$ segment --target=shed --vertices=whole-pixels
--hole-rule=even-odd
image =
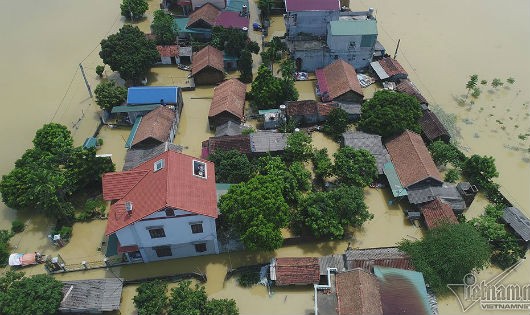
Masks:
[[[289,285],[301,285],[318,284],[320,279],[320,270],[318,257],[293,257],[291,258],[272,258],[270,266],[270,277],[272,281],[275,281],[276,285],[280,286]]]
[[[223,124],[216,127],[215,136],[216,137],[228,136],[241,135],[243,131],[243,130],[248,129],[250,128],[230,120]]]
[[[341,101],[358,102],[362,102],[364,97],[363,92],[357,77],[357,74],[353,66],[341,59],[340,59],[321,69],[317,69],[315,72],[317,79],[318,93],[321,97],[322,101],[327,102],[334,100]]]
[[[132,137],[131,148],[148,147],[152,147],[167,142],[172,142],[176,133],[176,131],[178,120],[176,111],[165,106],[159,106],[159,107],[145,115],[140,122],[137,129],[133,128],[132,132]]]
[[[424,104],[427,105],[428,103],[424,96],[421,94],[419,90],[413,82],[407,79],[403,79],[396,87],[396,91],[407,94],[414,97],[418,100],[420,104]]]
[[[396,247],[382,247],[380,248],[354,249],[345,251],[344,255],[345,265],[348,270],[357,268],[361,268],[370,272],[376,266],[390,267],[403,269],[414,270],[410,257]]]
[[[176,64],[180,63],[180,59],[179,46],[177,45],[157,45],[156,48],[159,53],[160,57],[160,63],[163,64]]]
[[[225,77],[224,68],[223,53],[217,49],[209,45],[208,45],[193,55],[191,76],[194,78],[195,84],[215,84],[221,82]]]
[[[428,229],[434,228],[443,223],[448,223],[457,224],[458,221],[450,205],[441,201],[439,198],[437,198],[420,206],[420,209]]]
[[[88,137],[84,142],[82,147],[85,149],[96,148],[98,144],[97,142],[97,138],[93,137]]]
[[[298,125],[308,126],[309,125],[320,124],[326,121],[327,117],[332,110],[337,107],[330,103],[321,103],[314,100],[304,100],[302,101],[292,101],[286,102],[286,115],[289,119],[293,121]]]
[[[429,110],[425,110],[422,117],[418,121],[422,129],[422,132],[427,141],[432,142],[437,140],[441,140],[447,143],[449,143],[451,137],[448,131],[442,123],[438,118],[435,113]]]
[[[397,60],[389,57],[386,57],[378,61],[371,62],[370,65],[373,70],[379,79],[383,81],[388,81],[397,82],[408,77],[407,73]]]
[[[504,211],[502,218],[504,222],[509,225],[509,226],[527,245],[530,244],[530,221],[526,215],[519,209],[515,207],[507,207]]]
[[[369,151],[373,155],[376,160],[377,167],[380,175],[384,174],[384,164],[390,161],[390,157],[386,149],[382,143],[381,136],[372,134],[368,134],[363,132],[347,132],[342,134],[343,140],[343,145],[357,149],[364,149]]]
[[[427,148],[420,135],[408,130],[406,130],[400,135],[392,139],[386,143],[386,147],[401,183],[404,188],[408,189],[412,186],[441,186],[443,183],[441,176]]]
[[[118,278],[106,278],[104,279],[69,281],[63,281],[63,298],[59,307],[59,311],[65,313],[101,313],[119,310],[124,279]]]
[[[126,171],[130,170],[147,161],[150,160],[166,151],[172,151],[180,153],[182,152],[182,146],[176,145],[170,142],[166,142],[161,144],[154,147],[146,148],[136,148],[127,150],[124,165],[122,170]]]
[[[241,123],[244,119],[244,112],[246,92],[246,85],[237,79],[229,79],[214,88],[214,93],[209,112],[208,117],[209,124],[211,129],[215,128],[230,121]]]
[[[190,14],[188,22],[185,28],[202,28],[211,29],[215,24],[217,17],[221,12],[219,9],[212,4],[207,2],[199,8],[194,11],[194,12]]]
[[[111,113],[120,115],[126,115],[127,119],[129,123],[134,125],[140,117],[148,113],[154,109],[160,106],[160,104],[151,104],[149,105],[130,105],[116,106],[112,108]]]

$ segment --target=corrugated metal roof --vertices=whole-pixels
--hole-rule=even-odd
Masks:
[[[125,144],[125,148],[130,148],[135,137],[138,129],[143,118],[143,116],[140,116],[140,117],[136,119],[134,124],[129,135],[127,140]]]
[[[379,281],[381,298],[384,314],[401,314],[430,315],[432,314],[423,274],[419,272],[408,270],[375,266],[374,273]]]
[[[361,268],[370,272],[374,266],[380,266],[405,269],[414,269],[411,262],[410,257],[396,247],[384,247],[382,248],[374,248],[362,249],[348,250],[344,253],[345,265],[347,269]]]
[[[285,133],[263,132],[256,132],[250,134],[251,151],[257,153],[281,151],[285,150],[287,139],[289,135]]]
[[[161,105],[159,104],[152,104],[148,105],[135,105],[133,106],[129,105],[117,106],[113,107],[111,113],[125,113],[138,112],[151,111]]]
[[[504,211],[503,220],[513,228],[516,233],[524,240],[527,242],[530,241],[530,221],[525,215],[522,211],[517,208],[513,207],[507,207]]]
[[[85,280],[73,281],[63,281],[63,298],[60,304],[59,311],[73,313],[98,313],[119,310],[123,285],[123,279],[119,278],[108,278],[104,279]]]
[[[97,139],[93,137],[89,137],[84,141],[83,146],[83,148],[86,149],[93,148],[97,146]]]
[[[368,19],[366,20],[342,20],[330,21],[330,28],[332,36],[350,36],[373,35],[378,35],[377,24],[376,20]]]
[[[396,171],[392,162],[388,162],[384,164],[383,168],[383,172],[386,176],[388,181],[394,197],[398,197],[407,196],[407,190],[402,186]]]
[[[327,268],[337,268],[337,272],[341,272],[345,271],[345,265],[344,256],[339,254],[333,254],[331,255],[330,255],[319,257],[320,273],[321,276],[324,276],[328,274]]]
[[[177,104],[178,100],[178,91],[179,87],[173,86],[150,86],[148,87],[130,87],[128,90],[127,100],[127,104],[132,105],[138,105],[161,104],[162,101],[166,104]]]
[[[371,62],[370,65],[372,68],[376,73],[379,78],[379,79],[383,80],[388,78],[389,76],[386,72],[377,61],[373,61],[375,62]]]

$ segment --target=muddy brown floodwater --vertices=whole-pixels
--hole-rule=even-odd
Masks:
[[[509,3],[491,0],[475,1],[469,0],[436,2],[415,0],[399,1],[361,1],[352,2],[352,9],[361,11],[374,6],[378,20],[379,39],[392,54],[399,38],[401,43],[398,59],[431,103],[455,116],[455,124],[462,136],[459,143],[470,152],[495,156],[500,175],[498,180],[505,194],[528,214],[530,197],[530,141],[517,137],[529,133],[530,67],[526,59],[530,53],[530,1],[514,0]],[[93,90],[99,81],[94,70],[101,62],[98,56],[100,40],[121,27],[123,21],[119,14],[119,0],[68,1],[62,0],[30,1],[6,1],[0,13],[0,27],[3,31],[0,88],[2,106],[0,142],[2,149],[0,175],[10,171],[15,160],[29,147],[36,130],[49,121],[64,123],[72,130],[76,145],[92,134],[98,124],[97,105],[89,97],[77,66],[82,62]],[[84,272],[61,275],[57,279],[83,279],[118,276],[130,279],[183,272],[198,271],[207,273],[206,291],[211,298],[235,298],[243,314],[311,314],[313,305],[313,290],[309,287],[275,289],[270,296],[264,286],[242,289],[232,280],[223,282],[227,269],[244,265],[267,262],[273,256],[316,256],[343,252],[349,241],[357,248],[391,246],[403,238],[413,239],[422,238],[422,231],[404,220],[401,204],[388,207],[389,193],[381,190],[365,189],[366,201],[375,217],[360,229],[352,231],[351,240],[287,246],[272,253],[255,253],[239,252]],[[46,238],[53,224],[50,219],[27,212],[17,212],[0,204],[0,228],[7,229],[15,218],[25,221],[28,228],[11,240],[15,250],[21,252],[38,250],[50,254],[60,254],[70,264],[84,261],[100,261],[103,257],[99,250],[106,221],[75,224],[72,241],[62,249],[54,248]],[[184,94],[185,103],[179,130],[175,142],[184,146],[186,154],[199,156],[201,142],[212,135],[207,126],[207,113],[213,92],[210,87],[202,87]],[[469,75],[475,73],[489,82],[494,78],[515,78],[515,84],[495,89],[482,86],[482,94],[471,104],[460,105],[457,100],[466,94],[465,84]],[[122,168],[125,153],[124,144],[130,130],[103,128],[100,135],[105,141],[99,153],[111,153],[118,170]],[[186,80],[187,73],[170,67],[154,67],[148,78],[150,85],[177,85]],[[461,310],[455,298],[449,296],[439,299],[440,314],[459,314]],[[132,300],[136,286],[126,286],[123,293],[121,314],[135,314]],[[505,281],[528,282],[530,263],[526,260]],[[312,133],[314,147],[327,147],[331,155],[339,146],[319,133]],[[314,99],[314,81],[296,82],[301,99]],[[479,216],[487,201],[480,195],[466,214],[470,217]],[[283,34],[282,18],[273,18],[269,37]],[[488,268],[478,276],[486,280],[500,272],[494,268]],[[149,31],[150,15],[136,24],[144,31]],[[44,272],[41,265],[24,270],[31,274]],[[251,21],[256,20],[255,3],[250,2]],[[158,1],[150,0],[150,14],[158,7]],[[259,42],[261,37],[259,33],[250,31],[251,38]],[[475,306],[467,313],[480,314],[481,309]],[[373,95],[375,88],[366,89],[366,97]],[[107,68],[104,76],[116,76]]]

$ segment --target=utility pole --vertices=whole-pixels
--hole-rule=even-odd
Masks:
[[[396,59],[400,43],[400,39],[398,39],[398,41],[395,52],[393,59]]]
[[[79,66],[87,88],[90,98],[93,98],[92,91],[85,74],[84,69],[81,63],[80,62]]]

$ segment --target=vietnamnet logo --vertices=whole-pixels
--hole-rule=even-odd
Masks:
[[[505,270],[501,273],[488,281],[483,280],[479,282],[474,274],[467,274],[463,280],[463,284],[447,284],[448,288],[454,293],[458,300],[463,312],[465,312],[478,303],[482,310],[488,311],[511,310],[521,311],[522,310],[530,310],[530,283],[526,284],[506,284],[502,282],[521,262],[518,263]]]

